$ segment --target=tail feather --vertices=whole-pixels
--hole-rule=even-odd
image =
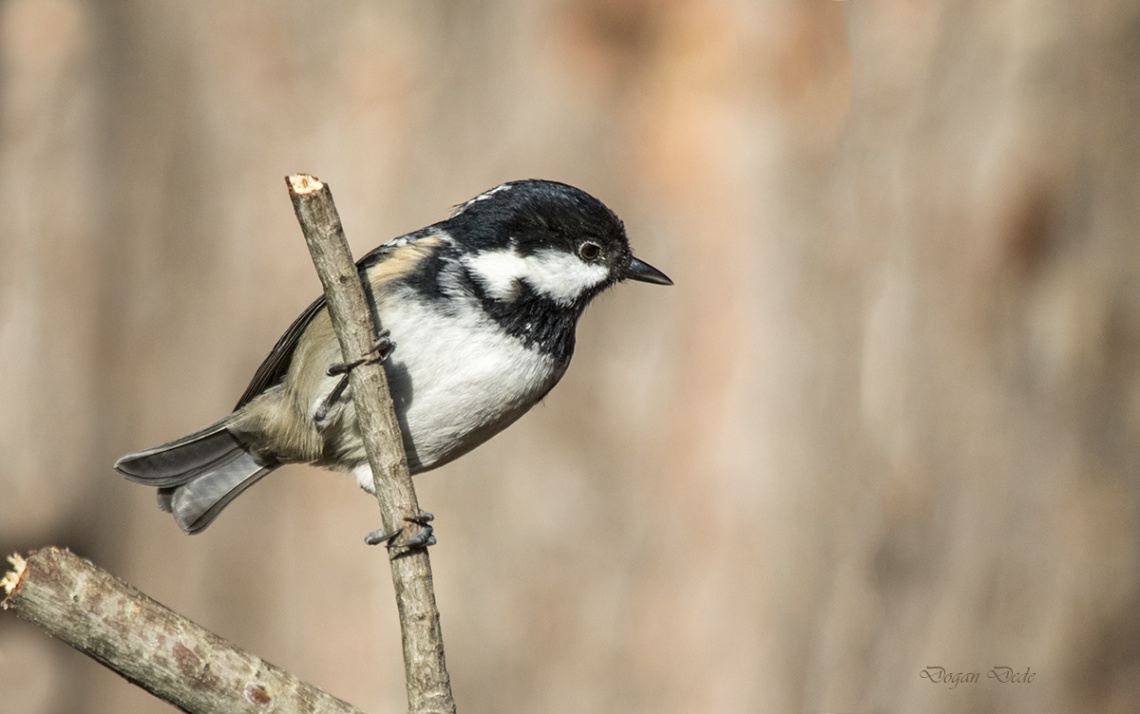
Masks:
[[[224,507],[240,494],[278,466],[278,462],[254,454],[227,429],[223,421],[196,433],[170,443],[122,456],[114,467],[131,481],[157,487],[159,508],[172,513],[181,530],[195,534],[208,526]]]
[[[196,533],[206,528],[233,499],[274,469],[258,463],[250,453],[243,452],[230,461],[179,486],[158,489],[159,506],[171,512],[178,526],[187,533]]]
[[[122,456],[113,467],[131,481],[159,487],[166,487],[179,485],[212,468],[231,459],[239,451],[244,451],[243,445],[226,428],[224,420],[193,434],[165,444]]]

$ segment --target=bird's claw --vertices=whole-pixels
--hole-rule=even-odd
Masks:
[[[327,368],[326,373],[329,376],[345,375],[353,369],[367,363],[380,363],[386,360],[394,350],[395,344],[391,339],[389,330],[385,329],[380,332],[372,346],[364,357],[350,362],[334,363]]]
[[[437,543],[430,522],[435,519],[433,515],[421,509],[416,516],[403,518],[405,522],[419,526],[416,533],[401,541],[395,540],[405,531],[401,528],[390,533],[381,528],[367,535],[364,542],[369,545],[377,545],[384,543],[390,554],[391,559],[416,549],[425,548]]]
[[[353,369],[365,363],[380,363],[387,359],[395,348],[395,344],[390,338],[390,332],[386,329],[381,331],[373,345],[365,357],[346,363],[335,363],[329,366],[326,371],[326,376],[337,376],[341,374],[341,378],[326,397],[322,401],[314,414],[314,418],[318,425],[323,424],[332,408],[344,393],[348,386],[349,372]]]

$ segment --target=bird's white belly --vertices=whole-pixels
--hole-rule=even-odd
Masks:
[[[447,315],[429,305],[417,305],[411,300],[402,302],[398,310],[381,310],[380,323],[389,331],[396,348],[384,364],[397,415],[403,429],[410,471],[414,473],[435,468],[473,449],[516,420],[547,393],[564,373],[565,365],[535,349],[529,349],[472,306],[459,306],[458,316]],[[363,487],[371,490],[371,473],[365,464],[356,474]]]

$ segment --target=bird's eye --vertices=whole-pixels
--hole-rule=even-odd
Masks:
[[[579,255],[583,260],[592,262],[600,257],[601,253],[601,247],[596,243],[591,241],[587,241],[580,244],[578,251]]]

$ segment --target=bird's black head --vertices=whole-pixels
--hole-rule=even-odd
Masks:
[[[465,266],[492,298],[507,301],[526,290],[562,306],[575,306],[580,310],[590,299],[614,283],[627,279],[667,285],[672,284],[668,277],[632,255],[622,222],[607,206],[589,194],[568,184],[542,180],[526,180],[502,184],[462,204],[444,225],[453,238],[463,243]]]
[[[577,188],[553,181],[527,180],[500,185],[460,205],[450,218],[426,230],[443,233],[449,238],[437,261],[424,261],[422,273],[413,281],[420,291],[445,305],[460,296],[476,300],[484,314],[507,333],[562,362],[572,355],[576,323],[589,301],[612,284],[628,279],[667,285],[673,284],[664,274],[632,256],[621,220],[604,204]]]

